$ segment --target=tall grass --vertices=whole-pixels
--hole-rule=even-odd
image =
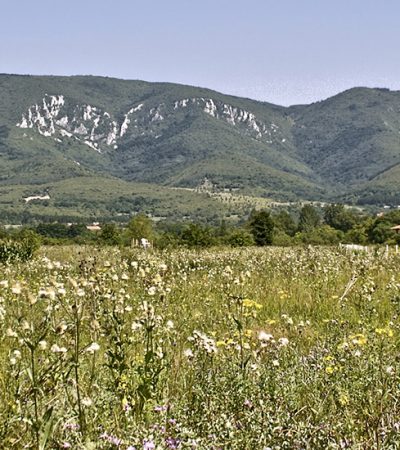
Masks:
[[[149,252],[71,247],[47,248],[34,260],[3,265],[0,283],[0,438],[3,448],[78,449],[255,449],[396,448],[400,442],[399,399],[399,357],[400,257],[396,255],[344,253],[330,248],[279,248],[232,250]]]

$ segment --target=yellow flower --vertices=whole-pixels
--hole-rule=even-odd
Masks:
[[[248,308],[262,309],[262,305],[254,301],[247,298],[243,300],[243,307]]]
[[[328,366],[325,368],[325,372],[328,374],[332,374],[336,369],[336,367],[334,366]]]
[[[365,335],[358,333],[360,334],[357,334],[349,336],[349,340],[350,340],[352,344],[362,346],[366,344],[367,343],[367,339]]]
[[[341,405],[344,406],[348,405],[350,402],[348,395],[344,393],[341,393],[339,396],[338,400]]]
[[[245,337],[250,338],[253,336],[253,331],[250,329],[246,329],[244,333]]]
[[[384,327],[386,328],[376,328],[375,331],[376,334],[383,336],[393,337],[393,334],[394,336],[393,330],[388,327]]]

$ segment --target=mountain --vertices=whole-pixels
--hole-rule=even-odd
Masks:
[[[158,215],[175,217],[205,215],[217,217],[236,213],[233,202],[223,202],[209,192],[228,192],[236,198],[253,196],[285,201],[309,200],[372,204],[383,203],[400,203],[400,93],[382,89],[355,88],[321,102],[287,108],[253,100],[224,95],[207,89],[168,83],[153,83],[88,76],[69,77],[0,75],[0,209],[7,220],[22,214],[27,218],[62,216],[124,216],[140,209]]]

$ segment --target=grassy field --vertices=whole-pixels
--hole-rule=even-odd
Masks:
[[[269,248],[263,249],[156,252],[110,248],[47,247],[32,261],[3,267],[0,282],[0,443],[4,449],[122,449],[397,449],[400,444],[399,324],[400,298],[400,255],[378,253],[346,254],[334,248]]]

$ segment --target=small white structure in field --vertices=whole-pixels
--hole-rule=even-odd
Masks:
[[[38,195],[34,196],[24,197],[25,202],[27,203],[33,200],[50,200],[50,195],[48,194],[44,194],[46,195]]]
[[[339,247],[340,248],[346,250],[346,252],[359,251],[368,252],[368,248],[369,247],[356,244],[341,244],[340,242]]]
[[[145,249],[149,248],[150,246],[151,248],[151,243],[145,238],[141,238],[140,241],[140,246]]]

